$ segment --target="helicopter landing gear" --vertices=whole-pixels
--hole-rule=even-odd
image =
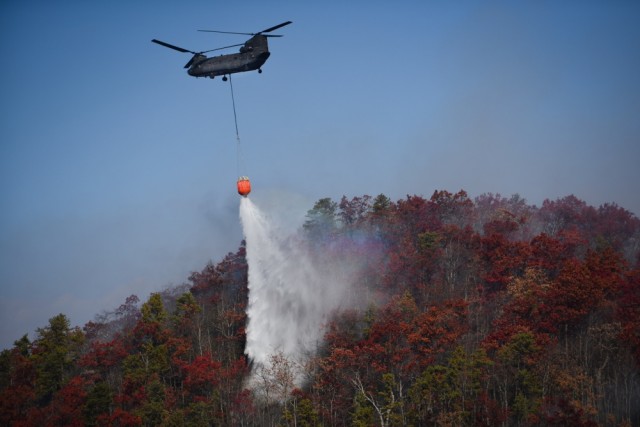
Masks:
[[[258,73],[262,73],[262,71],[259,67],[258,72]]]
[[[228,79],[226,75],[224,76],[223,76],[222,80],[226,82]]]

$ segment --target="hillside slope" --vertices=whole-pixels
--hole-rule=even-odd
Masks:
[[[71,326],[63,313],[51,319],[32,342],[25,336],[0,355],[0,423],[6,425],[203,425],[256,426],[279,425],[315,426],[532,425],[640,425],[640,258],[640,219],[614,203],[595,208],[572,196],[530,207],[519,195],[506,198],[490,193],[471,200],[465,192],[436,191],[429,199],[413,195],[394,202],[384,195],[320,200],[309,210],[303,229],[287,243],[329,267],[347,262],[357,266],[346,293],[349,303],[333,311],[325,324],[316,325],[325,337],[305,359],[293,360],[275,349],[268,365],[258,366],[245,356],[248,294],[248,270],[245,244],[216,264],[211,263],[189,277],[187,283],[150,296],[143,304],[133,295],[117,309],[80,328]]]

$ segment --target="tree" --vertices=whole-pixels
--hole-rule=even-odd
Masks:
[[[622,253],[626,260],[632,263],[636,261],[640,250],[640,219],[627,210],[613,203],[608,203],[600,206],[597,210],[597,216],[596,223],[591,232],[595,239],[599,239],[600,245],[604,244],[609,246],[613,249]]]
[[[380,426],[385,427],[402,423],[402,419],[396,410],[403,405],[396,395],[396,390],[398,386],[395,382],[394,376],[390,373],[382,374],[382,379],[383,389],[376,393],[368,389],[363,383],[359,375],[356,374],[352,381],[357,392],[356,420],[356,425],[363,425],[363,422],[368,422],[367,412],[363,412],[362,398],[371,404],[374,410]]]
[[[104,420],[109,417],[113,402],[113,393],[109,384],[103,381],[99,381],[92,386],[86,396],[86,402],[82,411],[83,418],[86,426],[96,426],[101,424],[101,420]]]
[[[374,214],[381,214],[389,210],[392,204],[391,200],[383,194],[379,194],[374,200],[372,206],[372,210]]]
[[[313,208],[307,212],[306,217],[307,219],[303,225],[303,229],[307,232],[311,240],[324,239],[328,238],[337,227],[336,220],[337,203],[328,198],[322,198],[316,202]]]
[[[160,293],[153,293],[142,306],[140,319],[132,332],[131,341],[132,349],[122,362],[123,371],[122,382],[118,395],[114,398],[127,417],[133,415],[152,425],[161,418],[161,411],[165,397],[171,396],[166,391],[163,380],[169,383],[172,379],[171,362],[169,351],[172,335],[166,324],[167,316]]]
[[[429,206],[442,224],[453,225],[463,228],[473,222],[473,203],[468,197],[467,193],[462,189],[457,193],[453,194],[445,190],[434,191],[429,202]]]
[[[148,301],[144,303],[141,309],[142,319],[141,318],[142,323],[148,326],[153,326],[160,325],[167,318],[167,314],[164,308],[164,305],[160,293],[152,293]]]
[[[542,206],[539,211],[539,215],[543,223],[545,233],[554,236],[564,230],[577,230],[581,232],[587,231],[591,226],[590,221],[595,215],[595,210],[584,202],[573,195],[571,195],[554,201],[544,200]]]
[[[349,201],[344,195],[339,204],[339,210],[337,215],[340,219],[342,225],[347,227],[352,226],[363,220],[365,216],[371,208],[371,197],[366,195],[362,197],[354,197]]]
[[[0,425],[13,425],[26,419],[30,409],[35,405],[36,395],[35,383],[37,374],[31,355],[31,343],[26,334],[21,339],[14,342],[14,347],[9,350],[3,350],[0,356],[2,371],[2,383],[0,387]]]
[[[83,409],[87,395],[86,391],[87,381],[83,378],[79,376],[75,376],[68,381],[53,397],[51,402],[45,412],[48,413],[48,420],[47,424],[74,427],[83,427],[85,424],[83,417]]]
[[[315,427],[321,425],[318,414],[313,405],[311,400],[304,391],[298,388],[296,388],[291,391],[290,398],[285,407],[283,418],[287,423],[288,425],[304,427]]]
[[[37,373],[36,388],[36,395],[40,405],[45,405],[50,402],[56,392],[61,389],[69,378],[79,356],[84,337],[82,331],[78,328],[71,329],[69,319],[62,313],[50,319],[47,327],[37,329],[37,337],[33,345],[33,358]]]
[[[497,351],[495,375],[497,393],[501,402],[504,412],[508,414],[512,412],[519,421],[523,422],[527,420],[530,415],[535,414],[542,402],[542,391],[539,377],[535,371],[536,363],[540,357],[543,349],[539,347],[533,334],[529,332],[521,332],[512,336],[510,340]]]
[[[207,353],[202,356],[198,356],[189,364],[185,366],[185,372],[186,376],[184,382],[184,387],[194,400],[209,399],[213,397],[217,386],[221,378],[220,371],[221,363],[212,359],[210,354]]]

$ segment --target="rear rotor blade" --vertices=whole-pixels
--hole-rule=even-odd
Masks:
[[[163,46],[176,50],[180,52],[196,54],[197,53],[192,51],[176,46],[172,45],[168,43],[155,39],[153,39],[152,42],[156,43]]]
[[[263,33],[267,33],[275,30],[290,24],[293,22],[291,21],[287,21],[283,23],[282,23],[267,29],[262,31],[259,33],[257,34]]]
[[[292,23],[292,21],[287,21],[282,23],[264,30],[260,32],[256,33],[238,32],[234,32],[214,30],[202,30],[204,29],[197,30],[203,32],[210,32],[226,34],[231,34],[246,35],[253,36],[258,34],[267,33],[288,25]],[[270,35],[267,37],[282,37],[282,35]]]
[[[224,31],[212,30],[206,30],[200,29],[197,31],[204,32],[210,32],[226,34],[248,35],[250,36],[255,35],[255,33],[235,32]]]

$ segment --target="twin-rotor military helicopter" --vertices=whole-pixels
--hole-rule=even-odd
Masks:
[[[268,37],[283,37],[280,35],[270,34],[266,34],[292,23],[288,21],[266,29],[257,33],[246,33],[210,30],[200,30],[198,31],[232,34],[250,35],[252,37],[244,43],[198,52],[191,51],[153,38],[152,42],[185,53],[190,53],[194,55],[187,63],[184,68],[188,69],[188,74],[195,77],[208,77],[213,79],[216,76],[223,76],[223,80],[226,81],[228,75],[235,73],[256,70],[260,73],[262,72],[261,67],[266,61],[270,55],[267,40]],[[214,57],[206,57],[205,53],[231,48],[237,46],[241,46],[239,53],[230,54],[226,54]]]

